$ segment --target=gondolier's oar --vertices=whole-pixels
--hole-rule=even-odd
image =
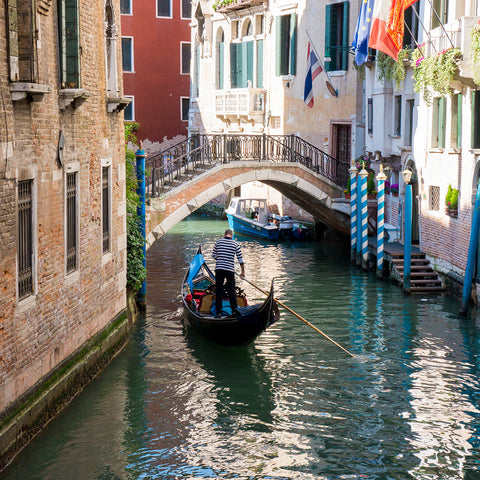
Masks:
[[[314,330],[319,333],[342,350],[354,358],[356,356],[350,352],[343,347],[332,339],[326,334],[319,329],[304,318],[298,314],[282,302],[275,298],[273,299],[276,303],[284,308]],[[268,292],[262,289],[244,277],[240,277],[248,283],[264,294],[268,296]]]

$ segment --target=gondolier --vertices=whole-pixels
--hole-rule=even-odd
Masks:
[[[224,284],[230,304],[232,315],[236,315],[237,305],[237,300],[235,290],[235,255],[241,267],[240,277],[245,277],[245,267],[240,246],[233,238],[233,230],[227,229],[224,234],[223,238],[217,240],[212,251],[212,256],[216,261],[215,273],[216,287],[216,299],[215,303],[216,309],[216,317],[219,318],[222,314],[222,307],[224,288]]]

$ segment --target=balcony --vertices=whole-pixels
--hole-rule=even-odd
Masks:
[[[215,109],[216,115],[226,118],[231,117],[239,118],[244,117],[255,120],[262,121],[265,113],[265,104],[266,90],[255,88],[240,88],[229,90],[217,90],[215,93]]]
[[[213,9],[218,12],[223,13],[228,13],[228,12],[259,5],[266,3],[266,0],[216,0],[213,5]]]

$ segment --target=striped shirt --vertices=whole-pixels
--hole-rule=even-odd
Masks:
[[[215,244],[212,252],[212,256],[216,261],[216,265],[215,270],[219,269],[234,272],[235,270],[234,266],[235,254],[240,264],[244,263],[240,246],[236,241],[228,237],[223,237],[225,238],[218,239]]]

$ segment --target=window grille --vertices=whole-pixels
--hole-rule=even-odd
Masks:
[[[33,294],[33,225],[32,202],[32,180],[27,180],[18,182],[18,290],[19,300]]]
[[[430,186],[430,193],[429,197],[430,201],[430,210],[437,211],[441,210],[440,209],[440,187],[438,186]]]
[[[110,250],[110,201],[109,203],[110,194],[109,167],[103,167],[102,170],[102,222],[103,244],[103,253],[108,253]]]
[[[77,192],[76,179],[77,175],[76,172],[67,174],[66,198],[67,206],[66,210],[67,214],[66,222],[67,230],[67,260],[66,271],[69,273],[76,270],[77,266]]]

